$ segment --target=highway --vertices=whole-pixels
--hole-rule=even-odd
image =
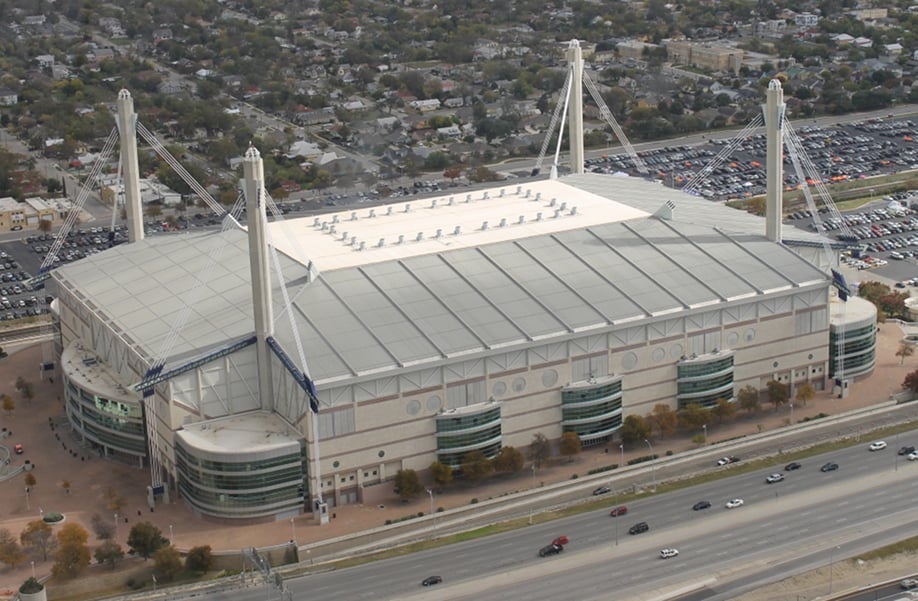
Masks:
[[[666,494],[652,495],[628,503],[629,511],[625,517],[611,518],[605,509],[523,529],[347,569],[319,572],[285,581],[292,599],[477,599],[577,599],[581,601],[615,598],[640,599],[727,600],[743,592],[918,533],[918,462],[908,462],[892,447],[874,453],[867,451],[867,439],[855,447],[802,461],[803,468],[787,473],[783,483],[765,484],[765,477],[776,469],[768,468]],[[210,598],[235,601],[275,598],[262,587],[213,594]],[[562,555],[538,558],[538,549],[562,533],[572,540]],[[626,534],[629,527],[640,520],[649,522],[650,532],[633,536]],[[419,581],[435,573],[443,577],[445,583],[425,590]],[[660,548],[677,547],[681,555],[667,560],[659,559]],[[728,511],[723,503],[736,496],[745,499],[745,506]],[[823,474],[818,468],[830,459],[840,464],[840,470]],[[897,444],[916,444],[918,432],[898,436]],[[712,508],[695,512],[691,505],[700,500],[710,500]],[[614,493],[607,496],[607,507],[617,505]]]

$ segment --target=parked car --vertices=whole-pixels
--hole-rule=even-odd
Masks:
[[[602,486],[593,490],[592,495],[597,496],[609,493],[612,490],[607,486]]]
[[[700,501],[693,505],[692,509],[696,511],[706,509],[711,507],[711,503],[709,501],[703,500],[705,501]]]
[[[542,557],[561,553],[564,549],[563,545],[553,543],[543,547],[539,551],[539,556]]]
[[[902,446],[898,451],[898,455],[903,456],[915,452],[916,448],[913,446]]]
[[[911,452],[906,458],[910,461],[914,461],[918,460],[918,452]]]
[[[18,443],[14,445],[14,450],[16,454],[23,454],[24,452],[24,448],[22,444]]]
[[[792,462],[785,466],[785,471],[793,471],[801,468],[802,466],[800,463],[796,462]]]
[[[442,583],[442,577],[438,575],[434,575],[426,578],[421,582],[422,586],[426,587]]]
[[[623,505],[612,509],[610,512],[610,516],[613,517],[621,516],[627,514],[628,508]]]
[[[887,447],[887,443],[884,441],[874,441],[869,446],[869,451],[876,451],[885,449]]]
[[[744,503],[743,499],[736,498],[726,502],[725,506],[727,509],[731,509],[741,507]]]
[[[718,460],[717,463],[718,466],[723,466],[732,463],[738,462],[740,459],[735,456],[727,456],[729,457],[724,457]]]
[[[765,481],[770,484],[780,482],[784,480],[784,475],[780,473],[773,473],[767,477]]]
[[[649,525],[645,522],[639,522],[631,527],[629,530],[629,534],[634,535],[645,532],[649,530]]]
[[[900,581],[900,587],[905,590],[909,590],[913,589],[918,588],[918,579],[911,578],[907,578]]]
[[[679,551],[674,548],[665,548],[660,551],[661,558],[666,559],[674,557],[678,555]]]
[[[829,462],[825,464],[820,468],[821,473],[822,472],[828,472],[837,470],[840,466],[836,463],[832,462]]]

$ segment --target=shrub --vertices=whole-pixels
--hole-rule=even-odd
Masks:
[[[42,520],[47,523],[58,523],[64,519],[64,515],[59,512],[47,512],[43,514]]]
[[[29,577],[21,586],[19,589],[19,592],[25,594],[32,594],[40,592],[44,589],[43,585],[37,580],[33,577]]]
[[[477,504],[479,502],[478,498],[472,498],[470,504]]]
[[[644,462],[651,461],[657,458],[656,454],[650,455],[637,457],[632,459],[628,461],[628,465],[633,465],[638,464]]]
[[[600,473],[607,471],[613,470],[618,468],[618,464],[612,464],[612,465],[600,467],[588,471],[589,475]]]

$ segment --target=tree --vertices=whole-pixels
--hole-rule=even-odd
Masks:
[[[789,386],[775,380],[771,380],[766,383],[766,387],[770,401],[774,404],[776,411],[779,406],[788,402],[789,400]]]
[[[517,449],[511,446],[505,446],[491,462],[492,467],[495,472],[510,473],[515,473],[521,470],[525,461],[522,453]]]
[[[442,488],[450,484],[453,479],[453,469],[450,467],[438,461],[434,461],[429,467],[429,470],[434,481],[438,487]]]
[[[64,490],[66,495],[69,495],[71,491],[72,485],[71,481],[65,479],[65,480],[61,481],[60,485]]]
[[[918,393],[918,370],[908,373],[904,380],[902,385],[903,389],[905,389],[914,393]]]
[[[183,572],[183,565],[180,554],[176,548],[170,545],[162,547],[155,552],[154,557],[154,572],[161,581],[170,582],[176,579]]]
[[[675,432],[678,424],[678,415],[669,405],[662,403],[658,403],[653,408],[648,420],[652,426],[658,430],[660,438],[671,435]]]
[[[415,470],[411,469],[403,469],[398,471],[394,479],[395,491],[401,499],[406,500],[416,498],[424,489]]]
[[[795,396],[795,400],[805,407],[808,401],[814,398],[816,394],[816,390],[811,383],[807,382],[799,387]]]
[[[26,554],[8,529],[0,529],[0,562],[8,565],[14,568],[22,563],[26,560]]]
[[[895,355],[900,357],[900,365],[903,365],[905,358],[910,356],[914,354],[915,350],[915,345],[912,341],[904,340],[900,342],[899,347],[895,354]]]
[[[113,523],[99,514],[97,512],[91,516],[90,523],[94,533],[99,540],[106,540],[114,538],[115,531],[115,527]]]
[[[86,543],[88,539],[88,532],[77,524],[69,522],[62,526],[57,535],[58,541],[58,549],[55,555],[55,563],[52,567],[52,573],[55,577],[64,578],[72,578],[78,576],[89,564],[91,559],[89,549]]]
[[[38,593],[44,590],[44,586],[34,577],[30,577],[19,587],[19,592],[25,594],[31,594]]]
[[[0,403],[2,403],[2,408],[9,417],[16,408],[15,401],[9,395],[4,394],[0,399]]]
[[[115,488],[110,486],[106,490],[107,505],[110,511],[117,513],[120,512],[126,503],[125,498],[118,493]]]
[[[481,450],[474,450],[465,454],[461,467],[463,477],[473,483],[477,483],[483,480],[491,473],[492,469],[491,463]]]
[[[27,487],[31,488],[35,486],[37,482],[37,480],[33,473],[27,472],[24,477],[24,483]]]
[[[57,544],[52,528],[50,525],[41,520],[33,520],[28,523],[26,527],[20,534],[20,541],[23,547],[36,556],[40,556],[43,561],[47,561],[49,556],[54,550]]]
[[[652,429],[643,416],[635,414],[625,416],[621,430],[621,435],[623,444],[632,444],[640,442],[651,437],[652,433]]]
[[[543,464],[547,462],[551,454],[551,445],[547,438],[541,433],[535,433],[529,445],[529,458],[539,469]]]
[[[753,385],[747,385],[739,390],[736,396],[739,406],[744,410],[750,413],[756,413],[759,407],[759,392]]]
[[[721,424],[734,418],[736,411],[736,405],[727,399],[718,399],[716,405],[708,410],[714,419],[715,418],[718,424]]]
[[[698,430],[707,424],[712,422],[712,416],[710,411],[697,403],[690,403],[684,407],[682,411],[679,415],[679,419],[683,427],[689,430]]]
[[[139,522],[131,528],[127,541],[128,546],[135,552],[141,555],[144,559],[148,559],[159,549],[168,544],[168,542],[163,536],[159,528],[149,522]]]
[[[95,549],[94,556],[97,562],[101,564],[107,564],[113,569],[118,561],[122,559],[124,555],[121,545],[112,540],[105,540],[100,546]]]
[[[38,230],[43,233],[49,233],[52,229],[52,223],[50,219],[40,219],[38,222]]]
[[[189,550],[185,560],[185,567],[188,571],[200,573],[207,573],[213,566],[214,560],[211,547],[207,545],[193,547]]]
[[[559,453],[568,458],[569,462],[573,460],[573,457],[581,453],[582,447],[580,439],[576,432],[565,432],[561,435]]]

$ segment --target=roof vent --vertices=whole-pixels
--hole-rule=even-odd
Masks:
[[[393,211],[393,207],[392,206],[388,206],[390,207],[387,207],[387,211],[386,215],[392,215]]]
[[[350,220],[352,221],[356,221],[358,218],[356,210],[355,212],[352,212],[351,215]]]
[[[329,227],[328,233],[332,235],[334,235],[336,232],[336,227],[333,225]]]
[[[323,220],[321,227],[322,231],[324,231],[328,229],[328,223],[324,221]]]
[[[448,206],[454,206],[455,202],[454,197],[452,196],[450,196],[448,200]]]
[[[335,224],[339,223],[339,217],[338,215],[334,215],[332,219],[332,223]]]
[[[433,199],[431,202],[431,209],[433,209],[437,207],[437,199]]]
[[[319,227],[320,225],[320,218],[316,217],[314,220],[313,225],[313,227]]]
[[[505,189],[502,188],[500,191],[499,196],[500,198],[504,198],[505,196]]]
[[[350,244],[351,246],[355,246],[357,244],[357,240],[356,236],[352,236],[350,239]]]
[[[365,244],[367,244],[363,241],[361,241],[359,245],[359,250],[362,251],[365,249]]]
[[[399,235],[397,243],[398,245],[404,244],[404,235]]]
[[[484,191],[483,194],[482,199],[485,200],[489,199],[489,193],[488,191]]]
[[[371,209],[368,216],[370,218],[375,218],[376,216],[376,214],[375,209]]]
[[[406,213],[410,212],[411,207],[410,203],[409,203],[405,205],[404,212]]]
[[[525,223],[525,217],[524,215],[520,215],[517,223],[521,225]]]
[[[527,189],[525,196],[525,198],[530,198],[531,196],[531,190]]]
[[[385,238],[380,238],[377,245],[380,249],[381,248],[385,246]]]
[[[541,199],[541,192],[537,192],[535,196],[535,200],[538,201],[542,200]]]
[[[418,232],[417,236],[416,237],[416,241],[419,242],[423,240],[424,238],[423,232]]]
[[[439,239],[440,238],[442,237],[442,229],[438,228],[436,231],[435,238]]]
[[[570,209],[570,215],[577,215],[578,211],[577,207],[575,206]]]
[[[562,202],[560,206],[560,208],[562,211],[566,209],[567,208],[567,204],[566,202]]]
[[[481,230],[484,231],[488,230],[488,221],[483,221],[485,222],[482,222]]]
[[[343,232],[342,235],[341,240],[347,240],[348,236],[348,232]]]
[[[542,221],[542,212],[538,212],[536,216],[536,221],[538,222]]]
[[[550,207],[555,207],[557,203],[557,199],[553,197],[549,204]]]
[[[507,226],[507,222],[506,218],[501,218],[501,220],[499,224],[499,227],[503,228]]]
[[[553,218],[558,218],[560,217],[562,212],[560,209],[556,209],[554,212]]]
[[[467,194],[465,201],[466,203],[470,203],[472,199],[472,198],[471,194]]]
[[[461,234],[461,226],[456,225],[453,234],[457,236]]]
[[[516,194],[518,195],[522,193],[522,186],[517,186],[516,190]]]

